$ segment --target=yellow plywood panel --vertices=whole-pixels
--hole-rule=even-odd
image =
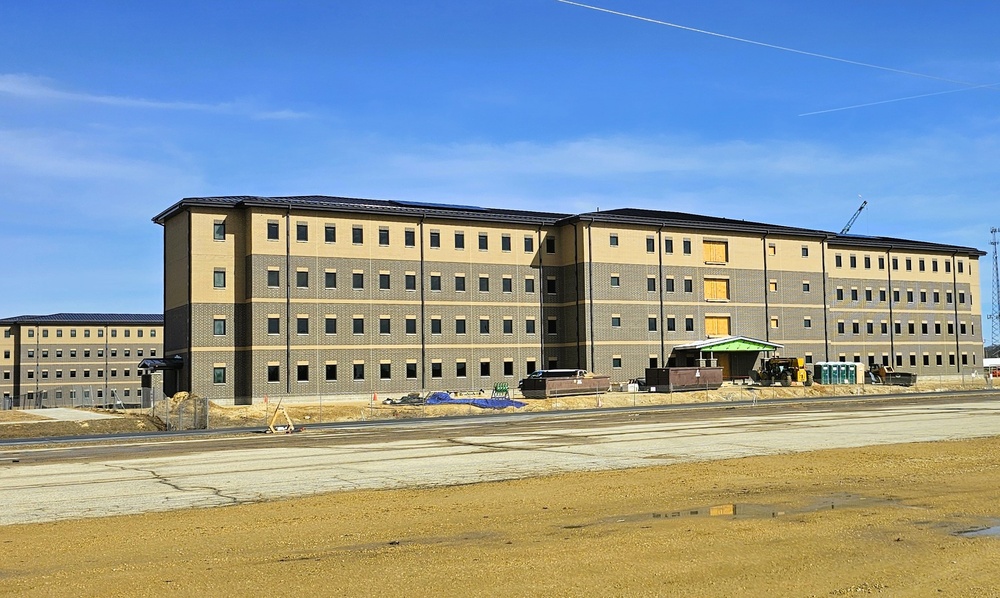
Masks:
[[[706,316],[705,320],[706,334],[709,336],[727,336],[731,334],[730,329],[730,317],[712,316]]]

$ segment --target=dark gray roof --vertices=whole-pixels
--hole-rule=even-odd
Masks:
[[[985,252],[975,248],[892,238],[855,235],[840,235],[831,231],[771,224],[678,212],[633,208],[624,208],[577,214],[486,208],[469,205],[321,196],[263,197],[253,196],[225,196],[221,197],[195,197],[183,199],[152,219],[160,224],[191,206],[215,206],[233,208],[248,206],[302,209],[333,212],[391,214],[418,217],[422,216],[461,220],[505,222],[549,226],[589,221],[683,228],[701,231],[736,232],[777,236],[784,235],[807,238],[825,239],[832,245],[861,248],[943,252],[973,256],[985,256]]]
[[[106,324],[118,324],[163,325],[163,314],[116,314],[94,313],[58,313],[47,315],[24,315],[0,319],[0,324],[89,324],[93,325]]]

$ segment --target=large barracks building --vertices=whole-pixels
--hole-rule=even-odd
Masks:
[[[978,249],[901,239],[837,234],[825,231],[663,211],[628,209],[569,214],[340,197],[246,197],[185,198],[153,219],[164,228],[164,354],[175,373],[163,377],[167,394],[186,389],[210,398],[245,403],[265,397],[487,389],[500,380],[513,383],[538,368],[579,368],[606,374],[619,383],[642,375],[647,367],[718,363],[727,378],[745,378],[763,352],[804,357],[808,362],[839,361],[886,364],[923,375],[958,375],[982,366],[982,343]]]

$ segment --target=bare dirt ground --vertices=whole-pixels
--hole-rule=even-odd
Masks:
[[[260,594],[362,596],[885,596],[1000,596],[1000,536],[962,537],[956,533],[1000,524],[1000,438],[967,441],[900,445],[733,460],[422,490],[347,492],[279,502],[0,528],[0,596],[243,596]]]

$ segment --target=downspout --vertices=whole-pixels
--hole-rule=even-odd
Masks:
[[[828,238],[825,238],[821,243],[821,271],[823,302],[824,340],[825,354],[824,361],[830,362],[829,322],[829,304],[827,292],[827,264],[825,255]]]
[[[539,363],[536,363],[536,369],[543,369],[546,367],[545,362],[545,348],[546,344],[545,340],[548,333],[547,322],[544,311],[545,283],[544,254],[542,228],[540,225],[536,231],[538,252],[539,272],[539,278],[536,287],[539,303],[539,326],[545,324],[545,333],[539,332]],[[533,372],[526,372],[527,375]]]
[[[658,324],[660,340],[660,352],[658,367],[665,367],[665,341],[664,282],[665,278],[664,273],[663,252],[663,238],[662,234],[665,224],[661,223],[658,232],[657,244],[658,266],[658,279],[657,284],[659,291],[659,324]]]
[[[767,241],[768,231],[765,231],[762,237],[763,260],[764,294],[764,304],[765,316],[764,320],[765,332],[765,340],[770,342],[770,328],[769,305],[769,286],[768,271],[767,248]]]
[[[961,353],[959,331],[959,321],[957,279],[957,271],[955,262],[956,252],[952,256],[953,291],[954,321],[953,327],[955,338],[956,353],[955,354],[956,372],[961,373],[961,362],[960,357]],[[970,261],[970,273],[971,271],[971,259]]]
[[[425,253],[424,222],[427,214],[422,214],[419,221],[418,226],[420,241],[419,293],[420,299],[420,388],[426,389],[426,355],[427,351],[426,342],[426,316],[424,270],[425,266]]]
[[[573,223],[574,237],[574,261],[573,265],[574,279],[574,312],[576,328],[576,362],[578,369],[583,360],[581,340],[583,336],[583,331],[581,330],[582,322],[580,315],[580,303],[579,299],[581,292],[580,280],[579,243],[578,221]]]
[[[588,253],[587,257],[588,265],[588,284],[589,324],[590,365],[588,369],[593,370],[596,365],[595,347],[594,344],[594,316],[593,293],[593,262],[592,239],[592,228],[595,220],[591,217],[590,224],[587,229]]]
[[[286,211],[286,244],[285,267],[285,299],[286,315],[284,328],[286,345],[285,349],[286,355],[285,361],[286,365],[286,372],[285,376],[286,386],[286,394],[290,394],[291,382],[291,302],[290,270],[291,266],[290,253],[290,219],[291,203],[288,203]]]

